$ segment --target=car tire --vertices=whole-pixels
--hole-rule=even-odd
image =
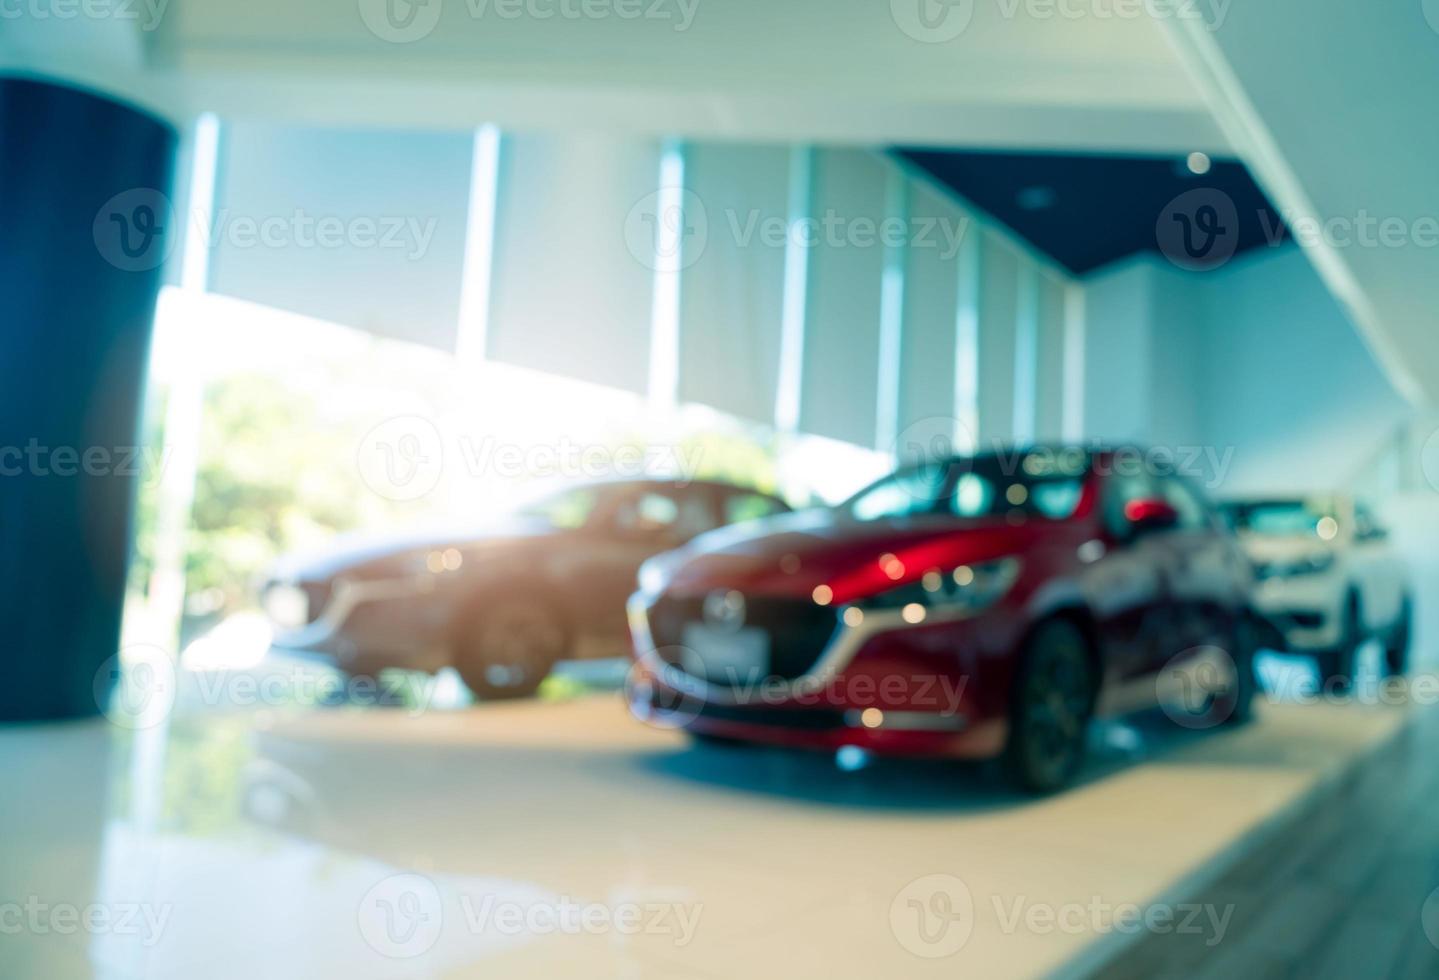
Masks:
[[[1315,658],[1322,692],[1347,692],[1353,683],[1357,669],[1357,655],[1363,639],[1362,622],[1358,598],[1351,594],[1346,602],[1341,638],[1336,648],[1318,653]]]
[[[1067,620],[1053,619],[1040,623],[1026,640],[1020,658],[1011,697],[1008,737],[1002,760],[1007,779],[1025,793],[1042,794],[1058,791],[1072,782],[1084,761],[1097,681],[1089,643],[1077,626]]]
[[[1231,725],[1242,725],[1253,719],[1253,702],[1259,688],[1255,662],[1260,643],[1260,628],[1251,615],[1245,614],[1236,619],[1231,654],[1236,672],[1233,691],[1218,707],[1220,724]]]
[[[557,612],[545,601],[526,593],[492,597],[476,603],[460,621],[453,640],[453,663],[467,687],[479,700],[501,700],[532,696],[558,660],[564,659],[569,649],[569,630]]]
[[[1385,654],[1386,673],[1391,677],[1403,677],[1408,671],[1412,629],[1413,612],[1411,600],[1406,596],[1403,601],[1400,615],[1386,643]]]

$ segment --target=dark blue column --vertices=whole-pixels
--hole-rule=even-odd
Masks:
[[[157,292],[174,218],[166,199],[178,140],[172,127],[143,112],[95,94],[31,79],[0,78],[0,721],[80,717],[98,712],[94,688],[97,670],[117,652],[139,470],[130,455],[140,442],[140,410]]]

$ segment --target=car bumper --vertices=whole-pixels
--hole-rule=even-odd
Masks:
[[[854,746],[879,755],[989,758],[1002,751],[1007,735],[1008,651],[1013,649],[1018,628],[1013,617],[937,613],[922,625],[907,624],[897,614],[869,613],[860,628],[840,626],[804,675],[790,680],[771,679],[740,687],[712,684],[685,671],[656,651],[649,623],[650,600],[637,593],[628,606],[637,659],[628,689],[631,708],[638,716],[697,733],[822,751]]]
[[[272,645],[277,650],[334,666],[351,673],[371,672],[388,667],[419,670],[435,670],[449,662],[443,634],[450,621],[434,577],[412,577],[364,581],[338,580],[324,609],[314,620],[302,627],[288,629],[275,624]]]
[[[1273,578],[1260,582],[1255,590],[1254,601],[1256,608],[1278,628],[1284,639],[1288,650],[1297,653],[1309,653],[1333,649],[1342,642],[1344,630],[1344,591],[1326,576],[1296,576],[1287,578]]]

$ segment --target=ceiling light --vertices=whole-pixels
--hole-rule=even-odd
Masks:
[[[1189,154],[1186,160],[1186,164],[1189,171],[1195,175],[1203,175],[1208,173],[1211,168],[1211,160],[1209,156],[1202,152],[1196,151]]]

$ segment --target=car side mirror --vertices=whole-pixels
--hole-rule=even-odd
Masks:
[[[1176,527],[1179,522],[1179,513],[1169,502],[1160,498],[1140,498],[1128,502],[1124,509],[1124,516],[1132,531],[1136,533],[1148,531],[1170,529]]]

